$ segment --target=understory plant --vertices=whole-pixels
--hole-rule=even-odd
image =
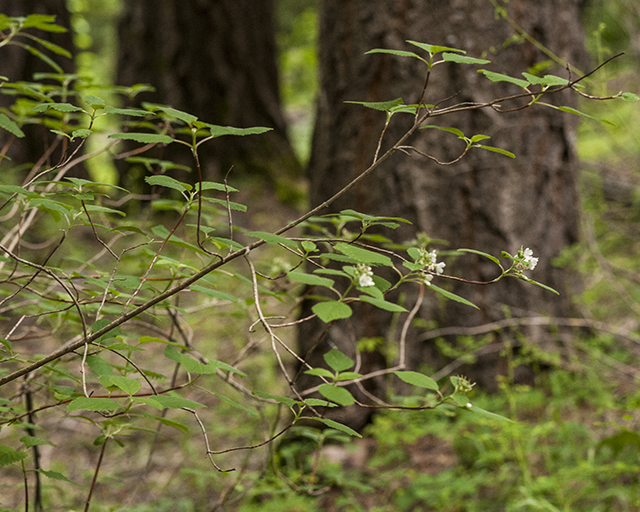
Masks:
[[[457,136],[465,145],[457,161],[471,151],[491,151],[513,159],[510,150],[487,145],[488,134],[465,134],[457,128],[431,125],[431,120],[455,112],[488,109],[506,113],[511,102],[523,108],[556,108],[580,116],[579,110],[546,104],[545,97],[567,90],[582,93],[584,78],[524,75],[522,79],[480,69],[487,80],[514,83],[522,92],[482,103],[441,106],[428,104],[428,78],[442,62],[476,66],[489,65],[489,60],[470,57],[459,49],[407,41],[416,52],[380,49],[370,51],[420,60],[425,68],[425,87],[417,103],[407,105],[400,99],[377,103],[357,102],[387,118],[370,166],[334,196],[272,232],[244,229],[234,220],[248,209],[235,198],[231,175],[214,182],[202,174],[199,149],[217,137],[257,137],[271,128],[218,126],[166,105],[127,107],[106,98],[133,99],[143,86],[104,88],[81,76],[63,74],[50,55],[64,56],[68,51],[36,36],[39,31],[61,31],[52,16],[34,15],[21,18],[0,17],[1,46],[18,45],[44,60],[53,70],[22,82],[3,81],[0,91],[14,98],[14,104],[0,113],[0,127],[8,138],[2,153],[3,178],[0,187],[0,306],[3,336],[0,340],[0,462],[3,468],[2,508],[51,509],[72,494],[88,510],[102,474],[111,475],[124,460],[136,460],[135,467],[120,469],[124,481],[164,468],[166,454],[182,462],[181,479],[205,493],[210,479],[216,487],[216,506],[237,501],[252,487],[272,481],[302,494],[301,503],[325,487],[316,464],[285,445],[259,452],[290,431],[298,431],[297,441],[313,451],[328,443],[343,443],[362,434],[327,416],[326,410],[365,405],[349,390],[383,374],[413,390],[409,396],[378,397],[377,408],[412,415],[428,410],[464,410],[479,420],[501,421],[516,430],[517,424],[482,407],[470,397],[474,384],[461,375],[442,383],[424,373],[407,370],[405,335],[426,294],[434,293],[474,308],[474,303],[447,290],[446,264],[425,238],[417,235],[414,242],[389,247],[366,236],[371,228],[392,230],[409,221],[349,209],[325,216],[322,212],[357,183],[367,179],[392,153],[413,151],[434,160],[406,142],[419,129],[438,129]],[[360,373],[360,363],[335,348],[324,354],[324,366],[312,368],[291,341],[295,326],[316,317],[328,324],[349,318],[360,301],[397,315],[400,327],[393,366],[377,372]],[[82,174],[85,161],[105,153],[145,165],[150,195],[138,198],[116,184],[97,182]],[[457,254],[474,253],[494,262],[499,275],[488,284],[510,277],[554,291],[531,278],[536,266],[535,248],[521,247],[514,255],[496,248],[497,256],[464,247]],[[43,126],[55,135],[45,154],[31,162],[12,162],[3,154],[26,133],[30,125]],[[150,147],[172,144],[186,146],[193,156],[194,179],[186,182],[171,175],[172,163],[143,156]],[[385,152],[380,151],[386,128],[398,114],[415,119],[409,130]],[[391,292],[407,287],[419,288],[416,304],[399,304],[388,299]],[[299,319],[297,301],[303,289],[314,302],[311,316]],[[295,364],[317,380],[315,386],[301,391],[296,385]],[[142,478],[135,491],[145,495],[158,484]],[[113,501],[125,507],[136,493],[122,493]],[[87,459],[64,460],[74,450],[87,452]],[[104,118],[121,129],[110,133],[101,128]],[[87,140],[99,140],[100,148],[86,153]],[[207,457],[210,467],[198,469],[193,460]],[[605,99],[637,100],[634,95],[623,93]],[[105,485],[116,485],[116,478],[107,475]],[[136,147],[122,150],[124,140]]]

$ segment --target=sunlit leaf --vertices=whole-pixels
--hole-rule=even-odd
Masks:
[[[326,323],[336,320],[350,317],[353,314],[351,309],[346,303],[335,301],[326,301],[315,304],[312,308],[312,311],[323,321]]]
[[[516,78],[506,75],[482,69],[477,72],[484,74],[487,78],[493,82],[508,82],[519,86],[523,88],[527,88],[530,84],[528,81]]]
[[[6,114],[0,112],[0,127],[8,131],[17,137],[21,138],[25,136],[25,135],[16,123],[9,118]]]
[[[391,260],[388,256],[377,253],[349,244],[343,242],[339,242],[333,247],[338,251],[347,256],[354,259],[359,263],[370,265],[375,265],[394,266]]]
[[[182,192],[190,191],[193,187],[189,184],[181,182],[171,177],[164,175],[156,175],[152,176],[145,176],[145,182],[153,186],[160,186],[173,189]]]
[[[443,52],[455,52],[463,54],[466,54],[466,51],[449,47],[442,46],[436,45],[432,45],[425,43],[418,42],[410,40],[407,40],[406,42],[413,45],[418,47],[432,54]]]
[[[321,384],[318,389],[319,393],[326,398],[340,405],[345,406],[353,405],[356,402],[353,396],[347,389],[330,384]]]
[[[445,52],[442,56],[444,61],[465,64],[487,64],[491,62],[485,59],[475,58],[464,56],[457,53],[451,53]]]
[[[439,391],[439,386],[435,380],[423,374],[417,372],[411,371],[394,371],[393,373],[405,382],[410,384],[416,386],[428,389],[435,391]]]
[[[482,149],[501,154],[508,157],[512,158],[516,158],[515,154],[501,148],[494,147],[490,146],[480,145],[478,144],[473,146]]]

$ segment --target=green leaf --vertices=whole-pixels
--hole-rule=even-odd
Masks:
[[[353,360],[340,351],[336,349],[332,349],[323,356],[324,359],[328,366],[334,370],[334,372],[338,373],[348,369],[354,366]]]
[[[46,445],[57,446],[49,441],[44,439],[33,436],[26,435],[28,436],[23,436],[20,440],[25,446],[25,448],[29,448],[33,446],[40,445]]]
[[[415,53],[411,52],[398,50],[380,49],[373,49],[364,53],[366,54],[364,55],[380,53],[385,54],[389,54],[404,57],[410,57],[425,61],[420,56]]]
[[[543,79],[547,85],[553,86],[557,86],[566,85],[570,82],[565,78],[560,77],[553,75],[544,75]]]
[[[50,109],[55,110],[61,112],[82,112],[84,111],[81,107],[75,106],[69,103],[43,103],[37,105],[32,108],[32,111],[39,112],[44,112]]]
[[[169,116],[173,117],[180,120],[184,122],[188,125],[192,125],[198,118],[191,114],[169,107],[164,107],[162,106],[157,108]]]
[[[137,109],[121,108],[108,107],[105,108],[105,112],[108,114],[114,114],[132,116],[139,117],[143,117],[152,113],[146,110]]]
[[[82,128],[84,129],[78,129],[73,131],[71,135],[72,138],[78,137],[81,138],[86,138],[92,134],[92,130]]]
[[[369,303],[381,309],[392,312],[408,312],[405,308],[396,304],[380,299],[364,295],[360,295],[358,300]]]
[[[426,129],[433,128],[438,130],[445,131],[452,133],[458,136],[458,138],[462,139],[466,138],[465,137],[464,133],[460,130],[456,128],[452,127],[442,127],[434,125],[426,125],[419,128],[422,129]]]
[[[333,379],[334,376],[332,372],[331,372],[325,368],[313,368],[306,371],[305,370],[305,374]]]
[[[448,62],[452,62],[466,64],[487,64],[491,61],[484,59],[474,58],[461,55],[457,53],[451,53],[445,52],[442,56],[444,61]]]
[[[295,282],[304,284],[312,286],[324,286],[330,288],[332,288],[335,284],[333,280],[312,274],[307,274],[300,272],[293,271],[288,273],[289,279]]]
[[[170,420],[166,418],[160,417],[147,413],[142,414],[147,418],[153,419],[158,421],[163,424],[182,431],[189,434],[189,428],[185,425],[181,423]]]
[[[16,123],[9,118],[8,116],[3,113],[0,113],[0,127],[8,131],[17,137],[21,138],[25,136],[25,135]]]
[[[621,95],[621,99],[625,101],[632,102],[639,101],[640,99],[638,95],[629,92],[625,92]]]
[[[186,192],[192,190],[193,187],[189,184],[181,182],[175,179],[168,176],[162,175],[156,175],[152,176],[145,176],[145,182],[153,186],[160,186],[173,189],[182,192]]]
[[[204,287],[199,285],[190,285],[190,291],[195,292],[199,292],[209,297],[216,298],[225,301],[238,302],[238,298],[232,295],[209,288]]]
[[[266,393],[261,391],[252,391],[252,394],[260,398],[265,399],[273,400],[279,403],[283,403],[292,409],[294,405],[300,403],[288,397]]]
[[[516,78],[506,75],[482,69],[477,72],[484,74],[487,78],[493,82],[508,82],[519,86],[523,88],[527,88],[530,84],[528,81]]]
[[[92,211],[98,212],[115,214],[124,217],[127,215],[123,212],[110,208],[97,205],[85,205],[86,209],[91,212]]]
[[[348,305],[342,302],[334,301],[328,301],[315,304],[312,308],[312,310],[320,319],[326,323],[339,319],[348,318],[352,315],[352,310]]]
[[[321,422],[330,427],[343,432],[351,436],[362,438],[363,437],[359,433],[347,426],[332,420],[325,418],[313,417],[310,418]]]
[[[154,343],[160,343],[166,344],[171,343],[163,339],[155,337],[146,336],[142,336],[138,339],[140,344],[149,343],[153,342]]]
[[[113,366],[101,357],[97,355],[91,355],[86,358],[87,364],[91,370],[99,376],[109,376],[113,374]]]
[[[333,247],[338,251],[347,256],[354,259],[359,263],[370,265],[382,265],[392,267],[394,266],[391,260],[388,256],[373,252],[356,246],[341,242],[339,242]]]
[[[193,359],[187,355],[179,352],[171,345],[168,345],[164,351],[164,356],[179,363],[189,372],[203,374],[216,374],[218,369],[235,373],[242,377],[247,376],[243,372],[225,363],[218,361],[210,361],[206,364],[201,363]]]
[[[356,402],[353,396],[347,389],[330,384],[323,384],[319,386],[318,390],[320,394],[329,400],[343,406],[347,406],[352,405]]]
[[[138,142],[144,144],[159,143],[168,144],[174,141],[174,139],[167,135],[147,133],[116,133],[108,136],[108,138],[118,139],[125,140],[130,140]]]
[[[151,397],[145,398],[133,397],[134,401],[138,401],[159,409],[165,409],[198,408],[203,408],[205,405],[178,396],[154,395]]]
[[[338,407],[337,405],[333,403],[328,401],[315,398],[307,398],[304,400],[304,404],[309,406],[312,407]]]
[[[384,111],[388,112],[394,107],[400,106],[404,103],[401,97],[397,99],[383,102],[367,102],[349,101],[345,101],[345,103],[353,104],[357,104],[373,109],[380,111]]]
[[[294,248],[298,248],[297,242],[288,239],[282,236],[267,232],[255,231],[247,232],[246,235],[255,238],[261,239],[270,244],[275,245],[282,244],[289,247]]]
[[[493,152],[498,153],[511,158],[516,158],[515,154],[503,149],[495,147],[482,145],[477,144],[477,145],[472,146]]]
[[[115,386],[122,390],[125,394],[133,395],[139,391],[141,387],[141,383],[136,380],[128,378],[121,376],[115,376],[105,375],[98,378],[102,385],[107,388],[111,386]]]
[[[486,135],[480,134],[478,134],[471,137],[470,142],[473,143],[479,142],[479,141],[491,138],[491,137]]]
[[[557,295],[561,294],[556,290],[546,285],[531,279],[527,278],[526,277],[525,281],[531,283],[549,291],[550,291]]]
[[[203,191],[208,190],[212,190],[210,189],[226,192],[224,191],[234,192],[238,192],[238,189],[235,188],[228,185],[225,186],[224,184],[215,182],[206,181],[201,182]],[[200,182],[196,186],[196,190],[199,191],[200,189]]]
[[[501,415],[496,414],[476,406],[477,405],[470,404],[467,400],[467,403],[462,408],[473,413],[482,415],[489,418],[494,420],[512,423],[517,423],[512,420]]]
[[[355,372],[342,372],[337,376],[337,381],[344,381],[356,379],[362,377],[362,374]]]
[[[443,52],[454,52],[464,54],[466,54],[466,51],[458,49],[443,46],[433,45],[418,42],[410,40],[407,40],[406,42],[413,45],[418,47],[432,54]]]
[[[242,136],[258,134],[261,134],[272,130],[272,128],[262,127],[238,128],[227,126],[219,126],[206,123],[201,123],[203,128],[207,128],[210,132],[211,136],[216,137],[227,135]],[[199,126],[198,121],[193,125]]]
[[[259,415],[254,411],[244,406],[225,396],[219,394],[215,392],[213,392],[213,394],[230,405],[241,410],[242,410],[248,414],[249,416],[256,417]]]
[[[67,29],[59,25],[55,25],[55,15],[33,14],[29,14],[24,21],[22,25],[23,28],[33,28],[50,32],[62,33],[67,32]]]
[[[459,296],[441,288],[433,284],[432,283],[429,287],[447,298],[475,308],[479,309],[478,307],[469,301]]]
[[[435,380],[423,374],[417,372],[411,371],[394,371],[393,373],[405,382],[410,384],[416,386],[428,389],[435,391],[439,391],[439,386]]]
[[[72,400],[67,407],[67,412],[72,412],[77,410],[100,411],[115,411],[120,408],[119,404],[114,400],[107,398],[93,398],[82,397]]]
[[[457,252],[464,252],[476,254],[485,257],[489,259],[498,265],[500,265],[498,258],[486,253],[472,249],[468,249],[462,248],[461,249],[457,249]]]
[[[66,482],[78,486],[82,486],[82,485],[68,479],[67,477],[60,473],[55,471],[48,471],[40,468],[40,469],[36,470],[41,474],[47,477],[52,479]]]
[[[0,445],[0,466],[4,466],[27,458],[28,454],[23,451],[16,451],[9,447]]]
[[[94,109],[101,109],[105,108],[106,104],[105,100],[99,97],[92,95],[87,95],[83,97],[84,102],[86,103]]]

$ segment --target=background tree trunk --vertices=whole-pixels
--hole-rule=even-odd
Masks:
[[[280,198],[291,199],[297,188],[292,184],[301,177],[302,171],[287,138],[285,122],[281,109],[277,74],[273,1],[223,0],[212,1],[139,0],[125,3],[119,26],[120,48],[118,62],[118,84],[150,83],[157,92],[140,94],[139,100],[167,104],[195,115],[205,122],[238,127],[263,126],[272,127],[273,131],[259,137],[224,137],[203,145],[200,157],[207,177],[220,179],[233,164],[233,177],[248,173],[265,176],[275,183]],[[163,156],[193,167],[193,159],[186,148],[167,147]]]
[[[13,17],[20,17],[35,14],[56,15],[56,24],[68,28],[67,32],[61,33],[38,31],[30,31],[33,35],[56,44],[73,53],[73,35],[70,29],[70,15],[67,9],[65,0],[0,0],[0,13]],[[43,126],[29,125],[23,128],[26,138],[7,140],[12,136],[3,130],[0,139],[0,148],[4,146],[6,142],[10,142],[10,148],[6,153],[16,165],[37,161],[47,150],[56,136]],[[37,57],[20,47],[9,45],[3,49],[3,58],[0,74],[7,77],[11,81],[32,81],[34,73],[55,73],[54,69]],[[53,54],[38,45],[30,41],[28,42],[51,57],[62,68],[64,73],[73,73],[75,69],[74,60]],[[0,94],[0,108],[9,108],[15,102],[15,96]],[[57,162],[55,154],[50,157],[48,163]],[[59,82],[47,80],[48,84],[59,84]]]
[[[472,326],[504,318],[506,307],[514,317],[535,314],[568,316],[576,280],[567,271],[553,266],[553,258],[578,239],[577,163],[573,147],[575,118],[552,109],[536,108],[502,115],[486,109],[434,121],[441,126],[455,126],[469,136],[482,133],[492,137],[488,143],[515,152],[517,160],[476,149],[452,167],[443,167],[421,157],[396,153],[377,173],[331,207],[334,212],[348,207],[370,214],[405,217],[415,225],[384,233],[401,242],[415,237],[415,230],[450,242],[450,248],[466,247],[498,255],[502,249],[514,254],[522,245],[532,248],[540,261],[532,277],[561,291],[560,297],[512,278],[491,286],[475,286],[435,281],[474,302],[480,310],[449,301],[444,305],[428,289],[420,314],[424,320],[437,322],[437,326]],[[375,47],[419,51],[404,41],[412,40],[467,50],[468,55],[492,60],[485,68],[514,76],[550,59],[529,42],[513,39],[514,28],[494,15],[494,9],[487,0],[415,1],[367,0],[323,0],[321,13],[320,42],[320,97],[308,175],[312,206],[325,200],[371,164],[385,115],[344,101],[387,101],[401,96],[407,104],[418,102],[427,70],[415,59],[363,53]],[[508,16],[535,39],[573,65],[582,64],[583,50],[578,1],[521,0],[508,3]],[[449,63],[434,68],[424,102],[445,105],[467,101],[480,102],[522,91],[512,84],[492,83],[477,72],[477,67]],[[362,337],[383,336],[391,343],[390,316],[367,306],[352,321],[337,323],[311,357],[313,364],[322,364],[320,356],[333,345],[353,354],[355,342]],[[443,161],[451,161],[462,153],[465,145],[452,134],[422,130],[410,143]],[[497,276],[496,267],[485,259],[469,255],[447,263],[447,273],[485,282]],[[432,345],[419,341],[425,329],[413,329],[406,359],[414,367],[438,365]],[[489,387],[495,386],[497,357],[481,360],[472,377]],[[413,119],[407,114],[395,116],[385,138],[387,147],[408,129]],[[302,355],[316,343],[321,326],[302,323],[300,338]],[[530,341],[537,342],[549,336],[542,330],[526,329]],[[377,367],[391,362],[371,354],[367,363]],[[555,64],[544,72],[566,76],[566,70]],[[573,104],[571,97],[561,96],[547,101]],[[365,417],[361,414],[350,423],[357,426]],[[409,308],[414,304],[415,294],[408,297]]]

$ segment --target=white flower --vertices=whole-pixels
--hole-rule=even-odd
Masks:
[[[375,283],[370,275],[366,274],[361,274],[358,281],[360,287],[370,287],[375,286]]]
[[[423,274],[423,283],[428,286],[430,286],[433,279],[433,275],[431,274]]]
[[[523,253],[523,261],[525,264],[525,268],[526,268],[530,270],[536,269],[535,268],[538,262],[539,258],[534,258],[533,256],[533,252],[530,248],[526,248]]]
[[[437,275],[441,275],[443,272],[446,265],[444,262],[440,262],[435,265],[435,271]]]
[[[372,278],[373,272],[370,267],[363,264],[358,264],[355,270],[355,277],[358,281],[358,285],[361,287],[371,287],[376,285]]]

